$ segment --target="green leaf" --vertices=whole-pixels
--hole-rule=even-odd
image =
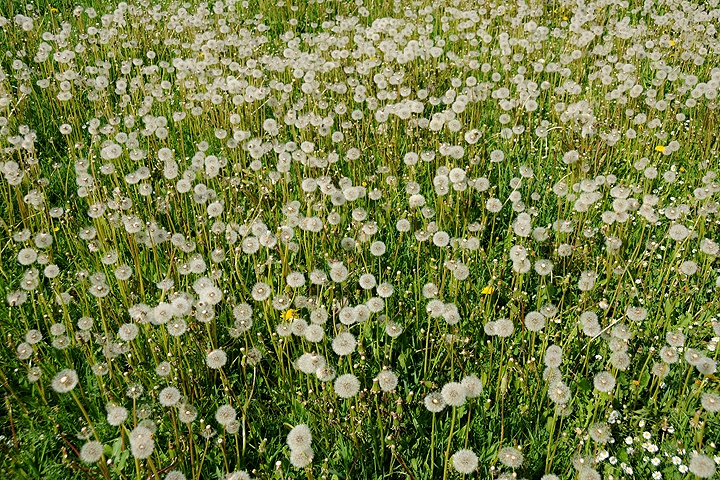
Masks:
[[[650,375],[646,370],[642,375],[640,379],[640,387],[643,388],[647,387],[648,383],[649,384],[651,377]]]
[[[674,304],[669,298],[667,299],[666,299],[664,303],[664,307],[665,315],[669,318],[674,309]]]
[[[123,470],[125,466],[130,455],[130,451],[127,449],[123,451],[117,464],[119,470]]]

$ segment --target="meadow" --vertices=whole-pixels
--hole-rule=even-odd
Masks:
[[[480,0],[303,0],[70,2],[4,0],[0,13],[0,478],[165,480],[350,479],[643,480],[717,478],[720,464],[720,385],[717,368],[720,333],[720,157],[718,0]]]

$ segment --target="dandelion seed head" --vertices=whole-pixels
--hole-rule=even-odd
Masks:
[[[81,448],[80,453],[80,457],[83,462],[88,463],[95,463],[99,461],[102,457],[103,453],[103,446],[100,442],[96,441],[92,441],[84,444]]]
[[[360,388],[360,383],[356,376],[352,374],[345,374],[336,378],[334,384],[334,389],[337,395],[341,398],[347,399],[352,397],[356,395]]]
[[[292,429],[288,434],[286,440],[287,444],[291,450],[303,450],[311,448],[312,435],[310,429],[307,424],[299,424],[292,428]]]
[[[616,382],[616,378],[609,372],[605,371],[599,373],[595,375],[593,382],[595,389],[601,392],[608,393],[615,389]]]
[[[452,464],[456,471],[462,474],[470,474],[478,468],[478,456],[471,450],[465,448],[454,453],[452,457]]]
[[[171,386],[163,388],[158,396],[158,399],[161,405],[167,407],[176,405],[180,401],[181,397],[181,392],[176,388]]]
[[[513,447],[503,447],[498,454],[498,458],[501,463],[509,468],[517,468],[521,466],[524,460],[524,456],[517,448]]]
[[[78,382],[78,377],[76,371],[71,369],[65,369],[58,372],[53,378],[52,383],[52,387],[56,392],[61,393],[65,393],[69,392],[74,389]]]
[[[126,408],[116,405],[108,405],[107,410],[107,414],[106,418],[109,424],[113,426],[119,426],[124,423],[128,416],[128,412]]]
[[[220,406],[217,410],[215,416],[216,421],[221,425],[225,426],[229,425],[236,420],[237,416],[236,410],[230,405],[225,404]]]
[[[433,413],[437,413],[443,410],[446,405],[442,395],[440,392],[433,392],[424,397],[424,404],[427,410]]]
[[[227,360],[227,356],[225,352],[220,349],[216,349],[207,354],[206,359],[206,363],[209,368],[213,369],[217,369],[221,368],[226,364]]]
[[[688,466],[691,473],[692,473],[700,478],[711,478],[715,474],[716,470],[715,461],[710,456],[702,454],[697,454],[691,458]]]
[[[333,350],[337,355],[341,356],[350,355],[353,351],[354,353],[357,343],[354,335],[348,332],[342,332],[336,336],[333,340],[332,345]]]
[[[464,404],[466,399],[466,392],[464,388],[461,383],[457,382],[449,382],[442,387],[441,394],[444,402],[447,405],[456,407]]]

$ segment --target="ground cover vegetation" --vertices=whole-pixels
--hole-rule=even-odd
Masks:
[[[365,2],[226,0],[211,2],[11,2],[0,3],[0,333],[0,477],[67,479],[455,479],[717,479],[720,398],[717,368],[720,317],[718,103],[718,0],[403,1]]]

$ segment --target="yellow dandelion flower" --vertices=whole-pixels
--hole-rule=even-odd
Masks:
[[[563,16],[562,19],[563,21],[567,21],[568,19],[568,17],[567,16]]]
[[[58,11],[58,9],[54,7],[50,7],[50,13],[57,13]]]
[[[282,316],[283,320],[288,321],[292,319],[297,318],[297,310],[293,309],[288,309],[287,311],[283,312]]]
[[[659,145],[655,147],[655,151],[660,152],[664,152],[665,150],[665,146]]]
[[[670,47],[671,46],[675,46],[675,42],[673,40],[669,40]]]
[[[490,286],[487,286],[482,289],[481,294],[486,295],[490,295],[494,293],[494,287]]]

